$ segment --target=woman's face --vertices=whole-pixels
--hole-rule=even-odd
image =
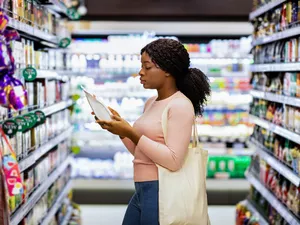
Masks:
[[[155,63],[153,63],[149,55],[145,52],[144,52],[141,57],[142,68],[141,69],[139,73],[141,83],[145,89],[159,89],[164,85],[166,78],[167,73],[159,68]]]

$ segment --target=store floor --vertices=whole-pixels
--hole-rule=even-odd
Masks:
[[[126,205],[81,205],[83,225],[121,225],[124,214],[126,209]],[[235,206],[209,206],[209,212],[211,223],[211,225],[235,225]]]

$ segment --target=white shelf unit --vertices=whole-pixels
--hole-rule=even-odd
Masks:
[[[273,34],[265,37],[258,38],[253,40],[252,45],[253,46],[263,45],[266,44],[277,41],[289,38],[300,35],[300,27],[293,27],[295,28],[290,28],[286,30],[276,33]]]
[[[300,107],[300,98],[294,97],[292,97],[281,95],[276,94],[268,92],[259,91],[255,90],[251,90],[250,93],[253,97],[266,100],[269,101],[280,103],[287,105],[296,106],[296,107]]]
[[[259,218],[259,225],[267,225],[269,224],[260,213],[261,212],[258,212],[254,205],[248,200],[246,200],[241,203],[244,204],[248,209],[249,210],[251,211],[254,216],[258,216]]]
[[[53,217],[54,217],[57,211],[58,211],[62,204],[65,198],[68,194],[70,191],[72,187],[72,181],[69,181],[66,185],[64,189],[61,192],[57,198],[55,202],[52,206],[50,210],[48,212],[46,216],[42,221],[40,224],[41,225],[48,225]]]
[[[36,204],[39,200],[46,192],[50,187],[62,174],[71,163],[71,156],[69,156],[58,168],[51,173],[48,177],[33,193],[29,198],[26,203],[25,203],[15,212],[11,218],[10,225],[18,225],[21,221],[30,211]]]
[[[271,2],[264,5],[260,7],[254,11],[250,13],[249,19],[252,20],[253,20],[257,17],[280,5],[285,2],[287,1],[285,0],[275,0]]]
[[[287,179],[291,182],[298,187],[300,186],[300,177],[290,168],[276,158],[272,155],[267,152],[268,150],[261,144],[257,141],[253,139],[252,138],[251,143],[255,145],[256,149],[256,152],[259,154],[260,158],[265,160],[271,167],[277,171]]]
[[[281,136],[294,142],[298,144],[300,144],[300,134],[295,133],[284,128],[276,125],[263,119],[261,119],[255,116],[251,115],[250,114],[250,118],[253,123],[258,125],[259,126],[271,131]]]
[[[256,190],[260,192],[273,208],[275,208],[278,213],[291,225],[298,225],[300,224],[300,220],[290,211],[288,210],[286,206],[277,199],[261,182],[250,173],[248,172],[246,175],[247,178],[250,183],[254,186]]]
[[[288,71],[291,72],[300,71],[300,63],[298,62],[294,62],[292,63],[279,63],[261,64],[253,64],[250,66],[250,70],[253,72],[284,72]],[[300,36],[300,33],[299,34]]]

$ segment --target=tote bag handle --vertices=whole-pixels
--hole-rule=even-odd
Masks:
[[[197,127],[196,120],[195,118],[194,120],[192,134],[192,147],[195,148],[199,147],[199,139]]]

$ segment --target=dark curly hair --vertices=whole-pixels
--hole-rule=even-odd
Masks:
[[[201,70],[194,68],[190,68],[190,58],[188,53],[184,46],[178,41],[171,39],[159,39],[152,42],[147,45],[141,50],[141,55],[145,52],[151,57],[152,61],[156,64],[163,70],[171,74],[175,78],[177,87],[184,95],[190,99],[193,104],[195,111],[195,115],[202,115],[204,106],[211,91],[209,81],[207,77]]]

